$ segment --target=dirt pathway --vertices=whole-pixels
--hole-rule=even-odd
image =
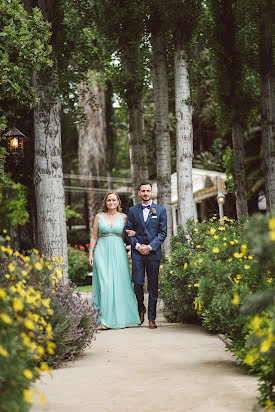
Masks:
[[[219,338],[208,333],[201,326],[166,323],[160,312],[158,316],[158,330],[149,330],[146,323],[142,326],[128,328],[121,330],[109,330],[100,332],[91,349],[87,350],[82,358],[64,368],[53,371],[53,377],[45,375],[42,383],[37,383],[36,387],[46,394],[47,400],[45,405],[34,405],[31,412],[165,412],[249,412],[256,403],[256,394],[257,382],[255,377],[249,376],[235,363],[231,355],[225,351],[225,345]]]

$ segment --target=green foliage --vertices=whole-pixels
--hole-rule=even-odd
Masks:
[[[85,247],[81,245],[79,246],[75,244],[73,248],[69,243],[68,248],[68,254],[69,276],[70,280],[74,282],[77,285],[81,285],[86,284],[91,281],[87,277],[88,273],[92,271],[91,267],[88,262],[88,254]],[[86,247],[90,246],[87,243]]]
[[[222,161],[226,142],[221,138],[215,138],[212,143],[208,150],[201,152],[194,157],[193,163],[193,167],[209,170],[224,171],[224,165]]]
[[[0,87],[0,115],[6,114],[6,116],[14,112],[14,103],[28,106],[34,103],[34,95],[31,83],[31,75],[34,70],[39,71],[43,67],[48,67],[52,63],[50,59],[51,48],[48,43],[50,36],[49,23],[45,22],[39,9],[35,8],[28,14],[19,0],[9,0],[11,1],[0,0],[0,35],[2,39],[0,53],[0,76],[1,80]],[[4,107],[4,103],[7,99],[13,102],[11,106]]]
[[[78,219],[82,219],[82,215],[71,209],[69,205],[66,205],[65,208],[66,217],[66,221],[67,221],[72,218]]]
[[[0,193],[0,204],[1,208],[0,217],[0,229],[11,228],[15,228],[19,225],[24,225],[29,219],[29,215],[27,210],[26,187],[19,183],[12,183],[9,190],[2,190]]]
[[[225,151],[225,153],[222,157],[222,161],[224,169],[225,169],[226,177],[226,188],[228,193],[234,193],[235,189],[234,186],[233,169],[234,165],[233,150],[232,148],[228,146]]]
[[[189,222],[187,234],[180,230],[178,235],[173,238],[171,245],[171,258],[166,258],[165,264],[161,267],[160,288],[160,294],[164,301],[164,313],[169,321],[186,321],[194,319],[196,311],[203,325],[210,331],[224,334],[230,340],[229,349],[237,356],[240,363],[248,365],[257,373],[260,381],[260,403],[269,406],[274,402],[275,368],[274,358],[275,344],[275,319],[274,290],[270,289],[275,281],[275,263],[274,252],[275,230],[275,213],[268,215],[254,215],[250,221],[239,224],[225,217],[222,225],[214,216],[209,222],[201,223]]]

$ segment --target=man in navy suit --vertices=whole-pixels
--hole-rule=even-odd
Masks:
[[[147,274],[149,299],[148,310],[149,328],[158,328],[155,322],[156,316],[156,309],[158,294],[158,280],[160,261],[162,257],[161,249],[161,245],[164,241],[167,235],[167,220],[166,209],[152,202],[152,184],[145,182],[140,184],[138,194],[143,202],[130,208],[127,219],[126,230],[132,230],[136,232],[135,235],[128,238],[131,245],[132,267],[132,280],[134,283],[134,289],[137,300],[141,324],[144,322],[144,317],[146,310],[144,303],[144,293],[145,269]]]

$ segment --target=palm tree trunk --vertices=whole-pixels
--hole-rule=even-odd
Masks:
[[[157,188],[158,192],[157,199],[158,203],[166,208],[167,214],[167,237],[164,243],[164,250],[168,254],[172,233],[172,218],[171,195],[171,171],[170,148],[170,142],[168,112],[168,84],[167,65],[166,52],[165,31],[164,24],[156,12],[152,16],[152,41],[154,60],[154,94],[155,116],[155,136],[156,140]]]
[[[248,216],[247,195],[245,173],[244,160],[244,146],[242,132],[240,124],[236,121],[232,120],[232,135],[234,158],[234,180],[236,200],[237,217],[239,221],[243,216],[249,217]]]
[[[66,229],[65,204],[65,198],[63,181],[62,158],[61,133],[61,103],[59,97],[54,96],[55,72],[54,70],[49,77],[46,83],[42,84],[38,74],[34,73],[34,87],[38,101],[34,111],[35,154],[34,165],[34,181],[37,212],[37,225],[38,247],[39,251],[49,257],[63,257],[63,275],[65,284],[68,280],[67,234]]]
[[[178,218],[179,224],[186,228],[187,219],[193,219],[194,215],[193,187],[192,182],[192,168],[193,146],[192,108],[191,101],[189,79],[187,64],[187,54],[180,38],[176,38],[175,41],[174,60],[175,74],[175,100],[176,122],[177,146],[177,174],[178,196]]]
[[[265,191],[268,211],[275,207],[275,73],[273,61],[272,36],[272,0],[267,0],[265,8],[260,19],[260,47],[261,77],[261,93],[262,97],[261,104],[262,134],[264,167],[265,187]]]

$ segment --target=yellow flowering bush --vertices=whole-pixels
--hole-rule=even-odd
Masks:
[[[25,411],[29,410],[32,400],[33,393],[30,389],[31,383],[39,377],[42,371],[49,369],[47,363],[43,360],[50,347],[54,350],[53,336],[52,329],[49,319],[52,313],[48,301],[43,298],[43,291],[38,281],[35,287],[28,285],[28,278],[31,272],[40,269],[34,269],[36,264],[41,262],[37,255],[26,257],[16,252],[14,253],[10,247],[5,245],[2,238],[0,249],[1,276],[0,281],[0,403],[2,411]],[[39,394],[41,402],[45,395]]]
[[[5,239],[0,237],[0,372],[0,399],[1,411],[27,411],[32,403],[33,393],[31,389],[31,383],[37,379],[42,372],[49,371],[51,367],[58,367],[67,360],[72,360],[84,350],[93,340],[98,324],[98,309],[94,307],[90,308],[87,301],[83,300],[71,284],[64,285],[61,281],[62,277],[62,258],[49,259],[40,256],[37,250],[33,249],[30,256],[24,256],[17,251],[13,251],[7,243],[8,235]],[[40,394],[41,402],[45,397]]]
[[[168,320],[177,321],[199,321],[211,331],[224,334],[230,341],[229,349],[237,356],[240,361],[250,365],[257,373],[261,382],[260,389],[261,393],[260,402],[271,408],[275,402],[274,393],[275,369],[274,359],[275,335],[274,307],[275,303],[274,299],[275,265],[275,244],[272,233],[275,227],[275,215],[265,215],[252,217],[249,223],[244,221],[240,224],[227,218],[221,222],[214,217],[208,222],[199,223],[189,222],[187,234],[180,230],[177,236],[172,239],[171,246],[171,256],[167,257],[161,272],[160,293],[164,303],[164,312]],[[257,306],[256,312],[241,310],[244,304],[259,293],[271,293],[274,305],[267,308]]]

